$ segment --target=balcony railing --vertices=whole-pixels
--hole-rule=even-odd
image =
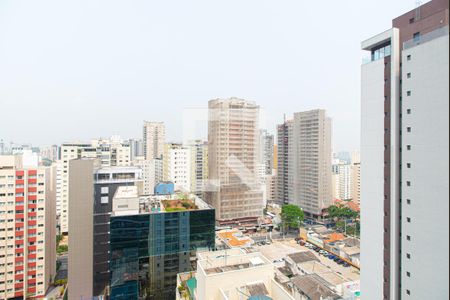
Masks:
[[[427,42],[435,39],[449,34],[449,28],[450,27],[446,26],[437,29],[428,33],[421,35],[419,35],[416,37],[403,43],[403,49],[405,50]]]

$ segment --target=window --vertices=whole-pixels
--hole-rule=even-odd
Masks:
[[[407,114],[411,114],[411,109],[407,109]]]
[[[107,196],[102,196],[101,199],[101,204],[108,204],[109,200],[109,197]]]
[[[419,42],[420,40],[420,32],[417,32],[413,34],[413,38],[414,42]]]
[[[411,223],[411,218],[409,217],[407,217],[407,222],[410,223]]]
[[[411,205],[411,199],[407,199],[407,204],[410,205]]]
[[[407,55],[407,61],[410,61],[411,59],[411,55]]]
[[[415,18],[414,20],[414,18],[410,18],[409,21],[410,24],[414,23]]]
[[[407,91],[407,96],[411,96],[411,91]]]
[[[411,254],[407,253],[406,255],[407,259],[411,259]]]
[[[411,149],[411,145],[407,145],[407,150],[410,151]]]
[[[410,290],[406,290],[406,294],[408,295],[412,295],[411,294]]]
[[[407,185],[408,187],[411,186],[411,182],[409,181],[407,181]]]
[[[109,192],[109,187],[101,187],[101,194],[108,194]]]
[[[410,132],[412,131],[411,127],[407,127],[407,132],[411,133]]]
[[[407,163],[407,168],[410,169],[411,167],[411,163]]]
[[[406,272],[407,277],[411,277],[411,273],[410,272]]]
[[[408,79],[411,78],[411,73],[409,73],[411,72],[407,73],[407,77]]]
[[[407,240],[410,241],[411,241],[411,236],[407,235]]]

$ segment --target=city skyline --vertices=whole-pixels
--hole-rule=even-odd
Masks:
[[[0,103],[7,111],[42,110],[43,116],[38,117],[25,111],[23,127],[6,126],[14,115],[4,115],[0,121],[0,138],[7,142],[30,143],[40,146],[109,136],[117,134],[128,138],[140,136],[142,120],[166,121],[168,141],[181,142],[180,130],[183,109],[206,108],[210,99],[234,96],[256,102],[267,112],[265,122],[260,126],[273,134],[286,113],[318,108],[326,109],[335,121],[333,148],[337,151],[359,149],[360,129],[359,67],[362,54],[359,48],[359,41],[388,27],[391,17],[414,8],[415,2],[395,3],[329,3],[326,11],[315,3],[303,4],[291,1],[282,5],[266,2],[230,2],[216,6],[203,1],[195,1],[190,4],[176,2],[183,13],[173,11],[168,4],[153,4],[139,2],[132,6],[124,6],[114,2],[76,5],[47,2],[25,6],[11,2],[2,2],[0,9],[3,25],[0,30]],[[324,21],[316,22],[315,12],[319,12]],[[314,47],[307,47],[306,40],[315,40]],[[339,38],[347,34],[351,39],[344,42]],[[318,28],[314,31],[305,30],[311,24]],[[99,13],[104,17],[101,24],[96,17]],[[38,132],[53,132],[44,137]]]
[[[42,299],[259,300],[374,300],[445,299],[449,297],[449,67],[449,0],[306,2],[290,0],[205,1],[83,0],[71,3],[52,0],[27,3],[0,0],[0,298],[9,300]]]

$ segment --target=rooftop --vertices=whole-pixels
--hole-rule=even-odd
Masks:
[[[264,296],[269,295],[269,293],[264,283],[260,282],[252,284],[250,284],[246,285],[246,288],[250,296]]]
[[[294,263],[298,264],[310,261],[315,261],[319,262],[319,260],[312,252],[308,251],[304,251],[300,252],[289,254],[286,256],[293,260],[294,262]]]
[[[116,193],[113,200],[113,215],[129,215],[144,214],[165,213],[183,211],[188,211],[212,209],[210,206],[198,197],[194,195],[177,194],[171,195],[162,195],[138,196],[138,189],[134,186],[120,186]]]
[[[249,237],[242,234],[242,232],[236,229],[231,229],[233,230],[224,230],[217,232],[217,236],[230,247],[247,247],[252,245],[253,244],[253,240]]]
[[[341,241],[345,239],[345,237],[342,233],[332,232],[325,240],[324,238],[324,242],[328,243],[332,243],[337,241]]]
[[[332,299],[341,299],[341,297],[334,292],[327,284],[322,278],[315,274],[311,274],[307,275],[297,276],[292,278],[292,282],[297,290],[301,291],[304,294],[311,300]]]
[[[257,268],[263,266],[272,265],[262,254],[258,252],[252,253],[244,253],[244,252],[228,254],[226,250],[222,251],[210,252],[206,258],[198,261],[198,265],[203,271],[207,276],[216,274],[229,272],[236,271],[253,268]],[[213,256],[210,254],[216,254]]]

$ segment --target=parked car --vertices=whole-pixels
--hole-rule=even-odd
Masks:
[[[331,260],[333,260],[337,257],[334,255],[330,255],[327,257]]]
[[[328,252],[324,250],[320,250],[319,253],[319,254],[324,255],[328,255]]]
[[[346,262],[344,262],[343,267],[347,267],[346,268],[350,267],[350,264]]]

